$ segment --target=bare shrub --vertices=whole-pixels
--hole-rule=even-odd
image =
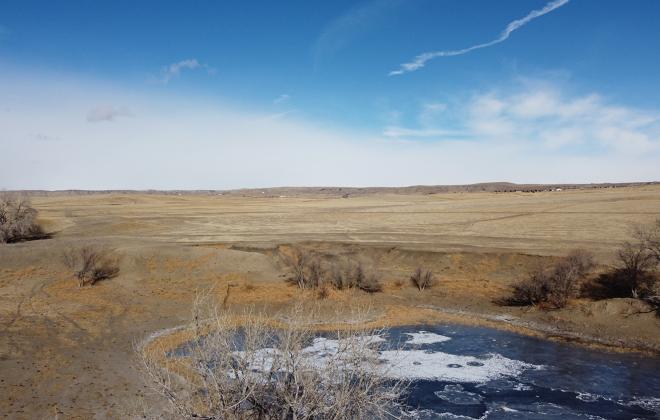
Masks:
[[[552,270],[551,275],[547,283],[548,293],[547,300],[550,305],[556,308],[561,308],[565,306],[570,298],[576,297],[579,294],[582,282],[593,268],[595,264],[592,254],[582,249],[576,249],[569,252],[566,256],[556,263]]]
[[[549,293],[549,286],[550,280],[546,269],[540,268],[531,272],[529,276],[513,285],[511,295],[498,302],[504,305],[515,306],[526,306],[535,305],[545,301]]]
[[[398,418],[407,386],[405,381],[387,379],[385,369],[378,357],[379,341],[375,339],[381,331],[338,331],[336,345],[325,346],[324,340],[313,342],[314,334],[308,321],[308,315],[298,308],[285,324],[275,327],[263,318],[248,313],[242,317],[240,324],[232,317],[223,312],[215,312],[208,325],[194,329],[185,359],[178,359],[167,354],[165,349],[147,347],[139,352],[141,362],[152,389],[168,403],[166,408],[171,418],[236,419],[305,419]],[[309,351],[308,346],[313,343],[321,352]]]
[[[374,293],[381,292],[383,289],[379,276],[376,272],[366,272],[363,268],[361,264],[358,264],[355,273],[354,282],[357,288],[368,293]]]
[[[660,261],[658,253],[660,252],[660,218],[653,224],[636,226],[632,232],[632,240],[624,242],[617,252],[617,265],[608,272],[602,274],[590,284],[585,287],[584,294],[589,297],[599,299],[618,297],[627,297],[651,299],[658,294],[656,287],[658,280],[657,266]]]
[[[646,294],[653,289],[655,281],[655,275],[648,275],[655,267],[657,263],[653,255],[642,240],[634,243],[628,242],[624,243],[617,253],[620,266],[618,267],[619,275],[619,279],[623,288],[627,289],[628,296],[636,297]]]
[[[436,284],[436,280],[434,275],[431,270],[426,270],[420,267],[419,266],[411,276],[410,279],[413,285],[421,291],[432,287]]]
[[[302,289],[313,289],[319,287],[324,280],[325,271],[322,266],[321,261],[318,257],[306,251],[298,249],[293,249],[291,255],[284,255],[283,260],[291,272],[292,276],[289,280]]]
[[[553,308],[562,308],[566,306],[568,300],[578,295],[583,281],[592,269],[594,265],[592,254],[584,250],[577,249],[570,252],[550,267],[541,267],[534,270],[524,279],[513,285],[511,295],[497,302],[505,305],[518,306],[541,305]]]
[[[371,293],[382,291],[382,286],[378,276],[374,270],[366,271],[362,263],[349,260],[336,260],[328,264],[318,256],[305,251],[295,249],[292,253],[283,257],[284,262],[292,273],[289,281],[295,284],[302,289],[316,289],[330,285],[338,290],[343,290],[355,288]]]
[[[346,268],[341,266],[338,262],[334,262],[330,267],[329,272],[329,276],[330,282],[334,288],[338,290],[342,290],[346,288],[351,288],[348,281],[349,275]]]
[[[10,243],[25,240],[36,239],[44,237],[44,233],[42,229],[36,221],[37,214],[37,210],[33,208],[27,197],[8,194],[2,194],[0,197],[0,243]]]
[[[78,248],[71,248],[63,252],[62,256],[62,260],[65,266],[70,269],[79,281],[79,286],[92,285],[99,281],[112,278],[118,275],[120,269],[118,259],[111,250],[88,245]]]
[[[313,288],[318,288],[324,281],[324,270],[321,264],[321,261],[317,258],[312,258],[309,262],[307,269],[308,274],[307,277],[307,281],[308,287]]]
[[[293,249],[290,255],[284,255],[283,260],[285,264],[290,269],[292,276],[291,281],[298,285],[302,289],[306,288],[308,280],[307,279],[307,268],[311,257],[309,253],[298,249]]]

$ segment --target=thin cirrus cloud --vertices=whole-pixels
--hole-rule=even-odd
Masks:
[[[275,104],[278,105],[286,102],[290,100],[291,98],[292,97],[288,94],[282,94],[273,100],[274,105]]]
[[[127,107],[115,107],[107,105],[99,106],[92,109],[88,113],[87,118],[86,118],[88,122],[97,122],[106,121],[110,122],[115,120],[120,117],[129,117],[134,115]]]
[[[497,38],[491,41],[456,50],[449,50],[426,52],[415,57],[413,61],[401,64],[399,69],[390,72],[389,76],[399,75],[418,70],[425,66],[427,62],[435,58],[457,56],[466,54],[476,50],[486,48],[506,41],[511,35],[515,31],[537,18],[553,11],[567,4],[571,0],[555,0],[548,3],[542,8],[537,10],[533,10],[524,17],[510,22]]]
[[[193,70],[204,69],[209,74],[215,74],[216,70],[207,64],[201,63],[196,58],[192,58],[179,61],[162,67],[160,77],[154,80],[155,81],[163,84],[167,84],[173,79],[180,76],[183,70]]]
[[[333,20],[323,28],[313,47],[314,60],[316,65],[324,58],[330,57],[347,46],[357,37],[384,22],[399,5],[403,4],[402,0],[371,0],[354,6],[338,17]]]

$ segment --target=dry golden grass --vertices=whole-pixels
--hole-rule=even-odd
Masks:
[[[398,325],[431,322],[463,322],[543,335],[534,325],[551,326],[608,340],[621,339],[627,346],[660,346],[660,325],[653,315],[629,316],[630,303],[575,301],[564,310],[549,313],[494,306],[492,300],[506,292],[511,283],[537,264],[550,263],[574,247],[594,250],[600,265],[610,263],[617,245],[626,238],[631,224],[660,218],[660,186],[645,187],[535,193],[465,193],[426,195],[376,195],[347,198],[251,198],[193,195],[180,196],[136,194],[32,197],[41,219],[54,234],[53,239],[0,246],[0,392],[7,396],[0,400],[0,411],[12,418],[42,418],[59,413],[60,418],[89,418],[96,414],[120,418],[127,402],[144,392],[132,359],[133,343],[156,331],[189,322],[191,304],[198,290],[209,290],[218,303],[237,313],[250,305],[267,314],[275,314],[301,298],[318,306],[320,329],[352,320],[337,314],[337,308],[371,307],[366,326]],[[380,268],[385,292],[371,295],[363,292],[330,290],[326,299],[319,300],[316,291],[301,291],[285,282],[285,270],[278,257],[293,245],[312,248],[321,255],[351,257]],[[87,242],[113,248],[122,255],[120,276],[81,290],[59,262],[63,248]],[[418,265],[430,269],[437,275],[438,285],[422,293],[410,286],[409,275]],[[497,316],[519,319],[519,324],[498,322]],[[172,335],[170,346],[178,341]]]

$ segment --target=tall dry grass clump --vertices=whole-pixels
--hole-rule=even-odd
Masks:
[[[32,206],[28,198],[24,196],[20,196],[13,194],[5,194],[0,195],[0,243],[9,243],[40,238],[44,236],[44,232],[36,220],[38,212]]]
[[[336,341],[316,337],[310,326],[309,315],[298,307],[287,319],[287,323],[274,326],[262,317],[249,313],[240,317],[240,321],[224,312],[214,312],[208,323],[197,322],[192,329],[193,333],[184,358],[169,357],[162,349],[147,348],[138,353],[151,387],[167,404],[167,416],[172,418],[235,419],[364,419],[396,418],[401,411],[402,400],[407,384],[403,381],[387,379],[378,357],[379,331],[338,331]],[[197,313],[193,318],[198,320],[205,318]]]

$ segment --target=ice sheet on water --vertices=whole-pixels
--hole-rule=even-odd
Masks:
[[[389,367],[385,374],[393,378],[436,380],[453,382],[480,383],[504,377],[518,376],[528,369],[541,369],[541,366],[510,359],[498,354],[490,354],[483,358],[471,356],[456,355],[443,352],[431,352],[420,350],[404,350],[400,351],[384,351],[380,353],[380,359],[388,363]]]
[[[431,344],[443,342],[450,340],[452,338],[442,335],[436,334],[431,332],[423,331],[412,333],[404,333],[412,338],[408,340],[407,339],[406,344]]]
[[[445,385],[443,390],[433,392],[437,397],[452,404],[459,405],[475,405],[480,404],[483,399],[483,397],[475,393],[467,391],[459,384],[453,385]]]
[[[388,378],[417,380],[415,379],[437,380],[468,383],[481,383],[507,377],[516,377],[526,370],[531,369],[539,369],[543,367],[507,358],[499,354],[489,354],[483,357],[466,356],[425,350],[391,350],[377,351],[375,348],[371,356],[380,360],[379,372]],[[350,345],[352,340],[361,340],[367,343],[358,344],[358,348],[366,348],[361,344],[367,344],[367,347],[386,341],[383,337],[376,335],[361,337],[338,340],[322,337],[316,337],[310,345],[302,351],[308,356],[309,365],[322,369],[331,358],[337,355],[340,346]],[[275,350],[270,347],[256,352],[256,357],[251,363],[255,369],[266,370],[270,368]]]

